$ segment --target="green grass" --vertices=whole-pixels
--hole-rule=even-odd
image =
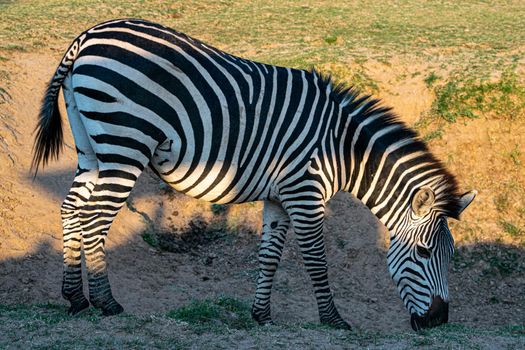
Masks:
[[[522,43],[525,36],[525,8],[519,0],[513,0],[495,5],[489,2],[469,0],[460,3],[446,2],[403,0],[392,4],[379,1],[358,2],[304,1],[297,0],[281,2],[259,0],[256,7],[251,1],[196,0],[177,3],[160,1],[58,0],[23,0],[0,2],[0,51],[8,55],[23,50],[30,51],[51,47],[62,53],[74,37],[94,24],[113,18],[133,17],[153,20],[187,33],[212,45],[244,57],[269,63],[305,69],[314,66],[334,75],[338,80],[350,83],[367,92],[379,92],[379,86],[362,64],[367,60],[388,63],[391,57],[411,57],[415,55],[434,66],[451,67],[462,74],[441,78],[433,69],[425,79],[426,84],[436,91],[436,100],[431,111],[433,115],[451,122],[461,118],[473,118],[488,112],[510,118],[522,118],[525,107],[525,88],[519,74],[506,68],[518,64],[525,54]],[[482,80],[485,72],[499,72],[503,75],[499,81]],[[436,52],[441,53],[436,63]]]
[[[481,269],[481,275],[473,275],[473,278],[493,279],[503,277],[519,276],[525,272],[525,253],[522,248],[508,245],[502,245],[495,242],[491,244],[487,243],[480,243],[475,246],[468,249],[458,248],[453,257],[453,265],[455,269],[470,269],[474,270]],[[509,223],[505,222],[506,226]]]
[[[520,79],[514,68],[507,68],[498,80],[492,81],[486,78],[473,78],[460,74],[452,76],[445,84],[434,87],[436,98],[432,106],[431,113],[435,116],[443,119],[448,122],[454,122],[461,118],[477,118],[482,115],[499,118],[505,118],[513,120],[525,120],[525,85]]]
[[[427,86],[427,87],[431,88],[437,80],[441,79],[440,78],[433,70],[424,80],[424,81]]]
[[[508,221],[503,220],[499,222],[505,232],[511,236],[511,237],[516,238],[525,236],[525,232],[521,229],[512,223]]]
[[[429,142],[435,139],[441,139],[443,136],[444,132],[442,128],[435,130],[428,133],[423,136],[422,139],[425,142]]]
[[[398,1],[395,6],[381,1],[356,2],[311,1],[258,1],[256,7],[250,0],[228,1],[217,0],[176,3],[160,1],[58,0],[21,1],[0,3],[0,45],[20,45],[29,49],[39,47],[40,43],[67,43],[81,31],[98,22],[108,19],[126,17],[137,17],[154,20],[203,38],[220,47],[227,48],[236,53],[255,51],[253,55],[277,63],[310,61],[314,65],[329,61],[344,61],[345,57],[363,56],[363,49],[372,50],[373,56],[397,53],[409,53],[433,58],[435,48],[456,48],[461,56],[473,56],[490,55],[497,51],[512,50],[525,36],[523,21],[525,10],[519,0],[509,1],[497,4],[470,0],[461,3],[407,0]]]
[[[233,298],[221,297],[202,301],[195,301],[187,306],[175,310],[167,314],[134,315],[124,314],[112,317],[101,317],[93,309],[78,317],[67,317],[65,305],[41,304],[0,305],[0,347],[60,349],[66,348],[85,349],[97,348],[170,349],[201,348],[235,348],[244,344],[248,347],[259,348],[291,347],[304,348],[336,347],[341,348],[355,347],[406,348],[418,347],[443,349],[454,348],[484,348],[491,345],[519,349],[525,344],[525,326],[515,324],[492,328],[472,327],[454,323],[417,333],[410,331],[371,331],[356,328],[352,331],[335,330],[317,323],[293,323],[273,325],[265,327],[258,326],[250,319],[248,304]]]
[[[219,204],[211,204],[210,208],[211,208],[212,213],[215,215],[219,215],[224,213],[227,212],[227,208],[229,208],[225,205]]]
[[[230,329],[245,330],[253,328],[256,324],[252,319],[250,313],[250,304],[228,297],[219,297],[219,298],[200,301],[193,301],[190,305],[179,308],[168,313],[167,316],[181,321],[187,322],[195,331],[200,332],[208,331],[219,332]]]
[[[159,243],[156,234],[149,231],[149,230],[142,232],[142,238],[144,241],[145,242],[152,247],[158,247],[159,245]]]

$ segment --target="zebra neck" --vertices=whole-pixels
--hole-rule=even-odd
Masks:
[[[380,101],[361,94],[355,89],[332,84],[331,79],[314,72],[315,77],[320,76],[320,88],[331,90],[330,97],[335,106],[328,114],[330,122],[323,138],[322,147],[315,171],[326,184],[328,198],[340,189],[349,192],[365,204],[392,233],[406,215],[412,197],[416,190],[424,186],[434,191],[435,199],[434,209],[441,212],[446,216],[457,217],[461,207],[457,199],[459,195],[456,180],[430,152],[424,143],[418,139],[416,132],[405,125],[392,113],[390,108],[381,106]]]
[[[344,149],[343,156],[345,160],[342,176],[346,179],[344,190],[350,193],[368,207],[387,228],[392,232],[409,206],[409,200],[416,187],[436,182],[440,176],[438,167],[428,161],[428,152],[414,136],[415,134],[401,123],[394,119],[387,109],[372,109],[365,105],[349,113],[345,132]]]

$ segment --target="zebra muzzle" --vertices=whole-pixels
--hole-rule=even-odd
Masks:
[[[431,328],[448,322],[448,302],[446,302],[439,296],[433,297],[432,303],[429,309],[425,314],[420,316],[415,313],[411,315],[411,325],[414,331],[419,331],[425,328]]]

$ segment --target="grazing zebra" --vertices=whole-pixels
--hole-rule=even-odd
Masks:
[[[37,129],[32,167],[36,175],[41,164],[58,157],[62,142],[61,118],[57,106],[58,93],[62,87],[78,156],[78,166],[72,187],[61,207],[64,236],[64,268],[62,294],[71,303],[69,314],[76,314],[92,305],[101,309],[104,315],[116,315],[124,310],[113,297],[107,275],[104,243],[111,224],[128,197],[137,179],[147,165],[163,180],[175,189],[192,197],[215,203],[236,203],[264,200],[262,240],[259,253],[260,270],[252,312],[253,318],[261,324],[270,323],[270,296],[273,279],[281,257],[288,229],[293,228],[315,292],[321,322],[340,328],[350,328],[337,311],[328,281],[323,230],[326,203],[336,192],[345,191],[360,199],[390,231],[389,270],[404,303],[412,316],[411,324],[415,330],[448,322],[448,292],[447,271],[453,252],[453,240],[447,225],[447,217],[457,218],[474,198],[474,191],[459,196],[455,180],[416,137],[415,133],[398,121],[390,111],[368,96],[360,96],[353,88],[344,88],[317,72],[272,66],[235,57],[166,27],[141,20],[123,19],[99,24],[84,32],[72,43],[53,76],[44,98]],[[81,271],[81,252],[83,248],[89,283],[89,303],[83,293]]]

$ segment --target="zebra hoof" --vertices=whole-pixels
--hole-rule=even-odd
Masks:
[[[82,300],[78,302],[72,302],[70,307],[68,310],[68,315],[71,316],[75,316],[80,314],[88,309],[90,305],[86,298]]]
[[[102,307],[102,315],[105,316],[113,316],[122,313],[124,310],[122,306],[118,303],[115,301],[112,302],[112,303],[105,307]]]
[[[271,318],[269,307],[264,309],[258,309],[254,307],[252,307],[251,314],[252,318],[261,326],[266,325],[272,325],[273,323],[272,319]]]
[[[321,321],[321,324],[328,326],[332,328],[346,330],[352,330],[352,328],[349,323],[348,323],[341,318],[339,319],[327,321]]]

